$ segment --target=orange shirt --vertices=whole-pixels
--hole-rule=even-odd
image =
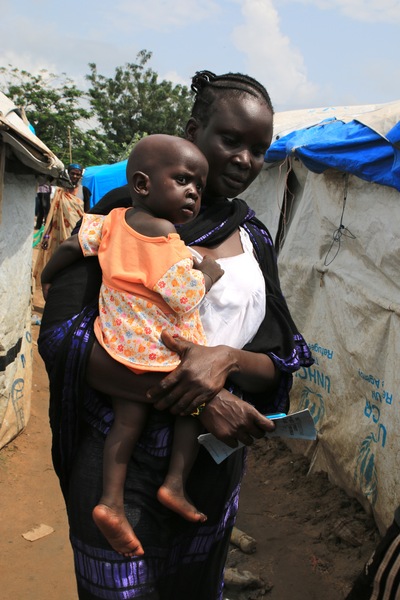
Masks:
[[[125,222],[125,207],[112,210],[108,216],[85,214],[79,234],[80,245],[85,256],[98,255],[103,275],[103,280],[99,302],[100,315],[95,324],[96,338],[112,357],[135,370],[170,371],[179,364],[179,356],[169,350],[160,339],[161,330],[166,329],[195,343],[206,344],[206,339],[197,309],[205,294],[204,275],[193,267],[192,254],[177,234],[171,234],[167,237],[150,238],[137,233]]]

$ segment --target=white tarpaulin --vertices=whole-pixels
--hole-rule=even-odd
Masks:
[[[0,93],[0,307],[0,449],[24,429],[30,417],[32,369],[31,306],[31,291],[32,250],[35,200],[38,174],[49,178],[58,177],[63,169],[63,165],[47,147],[34,135],[20,115],[20,111],[4,94]]]
[[[291,411],[310,408],[318,433],[318,441],[302,447],[312,458],[312,469],[325,469],[332,481],[338,484],[374,513],[378,525],[382,530],[392,522],[394,509],[400,504],[400,480],[398,476],[400,409],[399,401],[400,381],[397,366],[400,344],[400,201],[398,168],[399,160],[398,141],[389,139],[390,148],[384,148],[388,179],[393,177],[393,184],[380,185],[371,181],[371,174],[381,158],[373,156],[371,169],[364,154],[365,145],[359,146],[352,138],[351,172],[346,171],[345,160],[336,168],[327,168],[323,162],[330,153],[328,140],[323,151],[322,165],[312,172],[292,147],[284,160],[266,164],[260,179],[248,190],[246,198],[280,243],[279,264],[282,287],[296,323],[310,345],[315,359],[315,365],[297,373],[293,386]],[[385,122],[391,129],[400,119],[400,103],[389,105],[387,116],[384,105],[370,111],[369,117],[379,135],[385,136]],[[285,129],[285,113],[276,115],[276,128]],[[362,170],[355,175],[354,166],[358,159]],[[341,152],[332,147],[331,152],[337,157]],[[301,115],[297,113],[297,126],[301,126]],[[391,151],[393,155],[393,168],[388,160]],[[314,153],[311,166],[319,159]],[[310,146],[300,149],[307,154]],[[346,120],[352,112],[347,108]],[[375,176],[381,178],[383,168]],[[306,131],[309,140],[312,132]]]

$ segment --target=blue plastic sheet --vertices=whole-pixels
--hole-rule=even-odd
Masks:
[[[294,131],[274,141],[264,157],[267,162],[280,162],[289,156],[298,158],[311,172],[322,173],[327,169],[332,168],[355,175],[364,180],[392,187],[400,191],[400,123],[397,123],[385,137],[380,135],[370,128],[355,120],[346,123],[336,119],[330,119],[308,128]]]
[[[82,184],[88,187],[92,193],[91,200],[91,206],[93,206],[109,191],[113,189],[127,184],[126,171],[127,160],[110,165],[103,165],[87,167],[84,172],[82,180]]]

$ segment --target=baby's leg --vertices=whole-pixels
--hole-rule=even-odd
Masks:
[[[146,395],[147,390],[157,384],[167,374],[156,372],[147,372],[143,371],[140,376],[127,367],[113,359],[99,343],[95,340],[91,350],[86,371],[86,380],[89,385],[95,389],[110,396],[135,402],[152,404],[153,400],[147,398]]]
[[[159,501],[164,505],[180,515],[188,521],[197,522],[204,522],[208,518],[196,508],[186,493],[185,487],[188,476],[198,453],[198,443],[197,438],[201,431],[200,423],[194,418],[190,417],[176,417],[175,423],[173,444],[169,469],[163,485],[159,488],[157,496]]]
[[[125,556],[138,556],[144,554],[143,549],[125,515],[124,506],[124,487],[128,463],[136,443],[144,426],[147,415],[147,405],[126,401],[119,398],[114,398],[113,403],[115,419],[105,442],[103,461],[103,491],[99,503],[94,507],[92,515],[95,523],[114,549]]]

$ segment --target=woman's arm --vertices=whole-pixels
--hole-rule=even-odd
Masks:
[[[223,388],[219,393],[209,401],[198,418],[210,433],[230,446],[235,447],[239,441],[246,445],[252,444],[254,438],[261,438],[266,432],[274,429],[273,422],[265,418],[251,405],[235,396]],[[160,373],[143,373],[143,375],[137,375],[121,364],[111,358],[108,354],[96,341],[92,348],[86,372],[86,381],[94,388],[111,396],[118,396],[129,401],[153,403],[151,397],[146,394],[147,389],[161,379],[164,375]]]
[[[57,249],[44,268],[41,275],[41,279],[42,287],[51,283],[55,275],[65,268],[82,258],[83,254],[78,239],[78,235],[73,235],[62,243]]]
[[[246,445],[251,445],[256,437],[258,439],[264,436],[267,431],[273,431],[276,425],[269,419],[260,414],[253,406],[231,394],[226,390],[222,390],[219,394],[207,404],[198,418],[206,429],[216,437],[225,443],[232,447],[236,447],[238,441]]]
[[[196,345],[179,338],[175,338],[165,330],[162,335],[163,342],[172,350],[178,353],[182,359],[179,366],[165,377],[154,387],[147,392],[158,410],[168,409],[174,414],[181,414],[186,415],[195,410],[200,404],[209,402],[223,389],[228,377],[245,391],[256,393],[276,391],[281,375],[268,355],[233,349],[227,346],[208,347]]]

